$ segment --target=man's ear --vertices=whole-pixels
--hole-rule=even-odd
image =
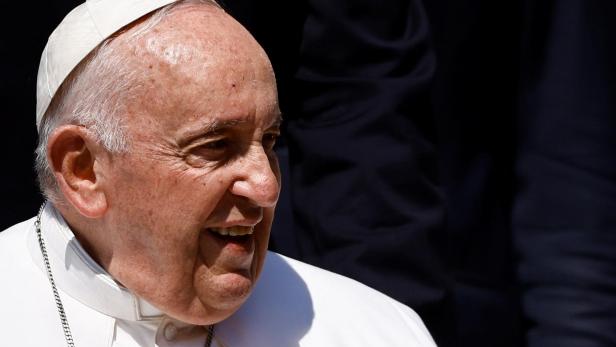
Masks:
[[[108,207],[106,193],[101,186],[101,176],[99,170],[102,158],[105,152],[98,143],[92,133],[84,127],[75,125],[64,125],[54,130],[47,144],[48,159],[59,186],[66,200],[83,216],[89,218],[98,218],[104,215]]]

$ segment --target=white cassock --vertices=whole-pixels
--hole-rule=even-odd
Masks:
[[[327,347],[434,346],[434,342],[418,315],[406,306],[368,287],[348,278],[269,252],[260,278],[248,301],[232,316],[216,325],[212,347]],[[86,253],[60,215],[49,203],[42,214],[42,234],[46,243],[53,274],[65,309],[76,347],[203,346],[207,335],[204,327],[185,324],[170,318],[117,283]],[[23,347],[66,346],[65,338],[37,239],[33,218],[10,228],[0,234],[0,346]]]

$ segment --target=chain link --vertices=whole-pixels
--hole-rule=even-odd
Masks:
[[[208,327],[207,336],[205,344],[205,347],[210,347],[212,343],[212,341],[214,334],[215,325],[213,324]]]
[[[44,241],[43,240],[41,232],[41,217],[46,204],[44,202],[40,209],[35,222],[36,232],[48,278],[51,285],[56,305],[60,318],[66,341],[68,347],[75,347],[74,343],[68,322],[64,308],[55,283],[52,272],[49,259]]]

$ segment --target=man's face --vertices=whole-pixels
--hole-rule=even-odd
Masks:
[[[189,6],[177,10],[136,42],[118,42],[118,47],[128,53],[136,67],[145,76],[141,85],[135,87],[138,96],[129,102],[126,120],[130,151],[113,158],[107,181],[109,209],[105,217],[112,246],[108,271],[121,283],[171,316],[194,324],[209,324],[225,318],[234,312],[248,297],[263,265],[273,216],[280,189],[280,176],[277,160],[272,147],[279,132],[280,115],[274,76],[269,61],[259,46],[245,30],[221,11],[208,6]]]

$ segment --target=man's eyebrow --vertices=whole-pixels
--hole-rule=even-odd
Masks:
[[[200,129],[200,134],[207,133],[214,133],[218,132],[223,129],[239,125],[248,121],[245,119],[239,119],[223,120],[215,119],[203,124],[203,125]]]
[[[270,128],[276,128],[280,127],[283,121],[283,118],[282,113],[278,112],[276,117],[272,123],[271,122]]]

